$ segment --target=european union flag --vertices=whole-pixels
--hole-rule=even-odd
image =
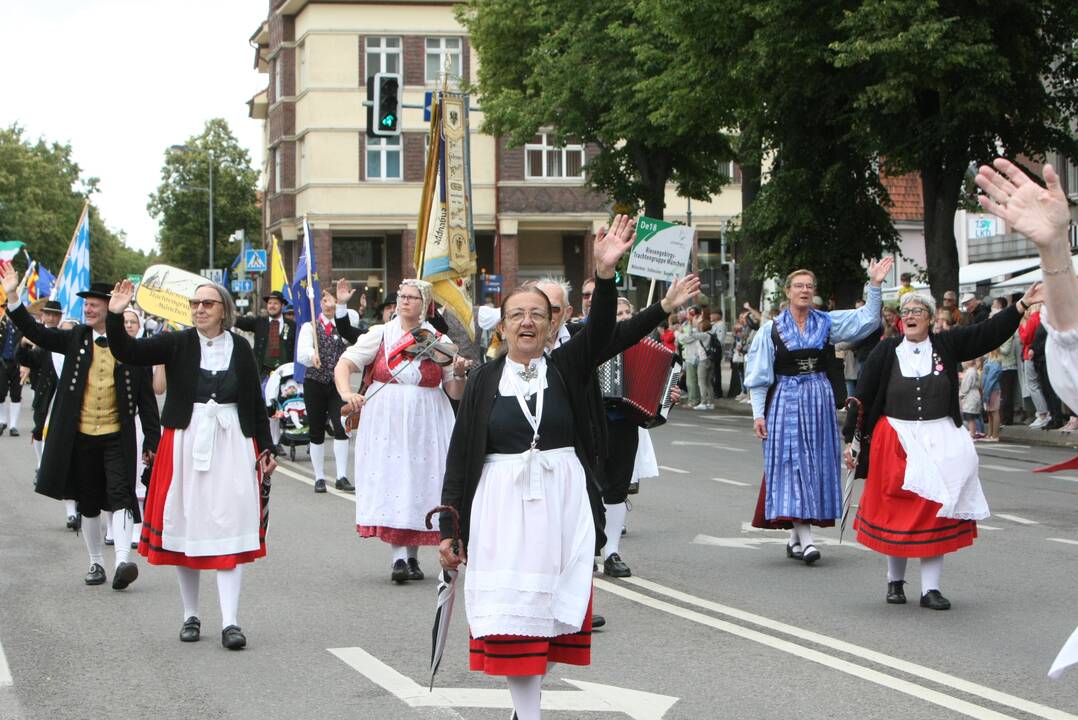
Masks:
[[[308,220],[304,218],[304,235],[302,251],[297,261],[293,277],[292,290],[293,309],[295,313],[297,358],[294,364],[293,376],[296,381],[302,383],[305,377],[306,367],[298,362],[298,340],[300,331],[303,325],[315,319],[315,307],[320,307],[321,297],[321,290],[316,265],[316,260],[311,243],[312,235]]]

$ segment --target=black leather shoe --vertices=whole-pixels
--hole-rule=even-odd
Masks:
[[[627,494],[638,494],[640,486],[638,479],[630,482],[627,492]]]
[[[887,587],[886,602],[890,604],[906,604],[907,601],[904,592],[903,586],[906,582],[901,581],[888,581]]]
[[[921,607],[936,610],[947,610],[951,608],[951,604],[949,600],[944,597],[939,590],[933,589],[922,595],[920,602]]]
[[[138,542],[134,541],[132,541],[131,544],[131,549],[136,550],[137,550],[138,546]]]
[[[407,564],[405,560],[399,559],[394,562],[392,567],[391,580],[396,583],[401,584],[406,582],[409,580],[410,572]]]
[[[343,492],[354,492],[355,488],[353,484],[349,481],[347,477],[340,477],[335,483],[335,488]]]
[[[107,536],[104,540],[104,545],[109,546],[114,546],[114,539]]]
[[[604,562],[603,571],[604,575],[620,578],[623,577],[630,577],[632,574],[630,568],[623,562],[618,553],[613,553],[608,556]]]
[[[424,579],[424,574],[420,568],[417,558],[410,558],[407,560],[408,574],[408,579],[416,581]]]
[[[2,434],[4,430],[8,427],[6,423],[0,423],[0,434]]]
[[[601,615],[593,614],[592,619],[592,628],[596,629],[604,627],[606,623],[605,617]]]
[[[101,565],[94,563],[90,565],[89,570],[84,579],[86,585],[100,585],[106,583],[106,574],[104,569]]]
[[[786,556],[793,559],[800,560],[803,558],[803,553],[799,543],[789,544],[786,545]]]
[[[323,493],[327,492],[326,484],[324,479],[317,479],[314,483],[314,493]]]
[[[809,545],[804,548],[802,559],[806,564],[811,564],[820,559],[821,555],[820,551],[813,545]]]
[[[11,428],[10,428],[8,432],[11,437],[18,437],[21,435],[20,434],[17,428],[13,427]]]
[[[239,627],[231,624],[222,630],[222,645],[229,650],[240,650],[244,648],[246,644],[246,638]]]
[[[180,642],[197,642],[200,638],[200,619],[192,615],[184,622],[179,635]]]
[[[77,530],[80,528],[81,524],[80,518],[76,515],[72,515],[67,517],[66,528],[73,530]]]
[[[115,571],[112,586],[113,590],[122,590],[127,588],[138,576],[138,568],[136,564],[128,562],[121,562]]]

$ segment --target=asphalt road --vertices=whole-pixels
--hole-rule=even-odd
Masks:
[[[831,530],[817,532],[824,558],[812,568],[785,558],[783,534],[747,530],[758,490],[762,458],[746,417],[675,410],[670,423],[652,433],[663,473],[635,495],[621,552],[635,576],[628,580],[596,579],[595,606],[609,621],[593,638],[593,664],[587,668],[554,666],[544,685],[544,701],[567,709],[543,714],[551,718],[904,718],[1078,718],[1078,669],[1053,682],[1045,676],[1049,663],[1078,620],[1073,588],[1078,567],[1078,474],[1033,475],[1032,467],[1069,457],[1066,450],[1002,444],[982,447],[982,481],[993,513],[973,547],[946,558],[942,589],[955,606],[946,613],[918,607],[919,567],[910,561],[907,606],[886,606],[884,560]],[[221,648],[215,581],[202,578],[203,641],[184,645],[176,639],[183,617],[173,570],[140,563],[141,577],[125,592],[83,585],[86,557],[82,539],[63,527],[62,505],[32,493],[33,452],[24,438],[1,438],[0,575],[0,720],[88,718],[454,718],[507,720],[506,694],[457,690],[501,691],[504,682],[467,671],[466,622],[459,606],[434,696],[425,691],[437,566],[433,548],[420,551],[428,580],[399,587],[390,584],[388,547],[356,536],[351,495],[314,495],[307,457],[285,464],[273,480],[268,557],[247,567],[239,618],[250,644],[239,654]]]

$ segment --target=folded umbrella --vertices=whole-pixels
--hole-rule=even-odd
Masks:
[[[431,679],[429,689],[433,689],[434,679],[444,652],[455,600],[458,571],[443,568],[439,574],[439,581],[434,622],[432,630]],[[460,552],[460,518],[456,509],[449,506],[438,506],[426,514],[426,529],[433,529],[432,516],[436,513],[442,512],[450,514],[453,520],[453,546],[455,554]]]
[[[862,425],[863,421],[863,405],[857,397],[849,397],[846,402],[847,413],[856,405],[856,412],[855,431],[851,443],[851,452],[854,468],[844,467],[843,511],[840,526],[840,543],[841,543],[852,505],[852,499],[856,476],[857,462],[860,450]]]

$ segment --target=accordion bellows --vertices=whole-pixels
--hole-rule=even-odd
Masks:
[[[676,362],[674,354],[662,344],[650,338],[646,338],[598,367],[597,374],[600,387],[606,406],[622,413],[631,421],[645,428],[655,427],[665,422],[671,406],[670,391],[680,378],[680,366]]]

